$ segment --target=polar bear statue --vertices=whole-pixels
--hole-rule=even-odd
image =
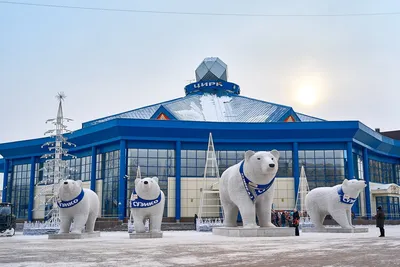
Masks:
[[[161,225],[162,221],[165,202],[165,197],[164,193],[160,190],[157,177],[149,178],[140,179],[140,178],[135,179],[135,188],[131,196],[131,213],[133,218],[134,224],[134,228],[136,233],[145,233],[145,224],[146,218],[150,220],[149,228],[150,232],[161,232]]]
[[[305,199],[306,209],[310,217],[311,221],[314,225],[316,229],[324,229],[323,222],[325,217],[329,214],[342,228],[349,229],[353,229],[351,214],[351,208],[362,190],[367,186],[364,180],[358,180],[354,179],[350,180],[345,179],[342,184],[331,187],[321,187],[313,189],[307,194]]]
[[[220,198],[224,213],[224,226],[231,227],[237,226],[237,219],[239,210],[243,221],[243,227],[248,228],[257,228],[256,219],[257,215],[260,227],[275,227],[271,222],[271,211],[273,199],[275,178],[278,168],[278,162],[280,154],[277,150],[255,152],[250,150],[245,152],[244,160],[226,169],[221,176],[220,187]]]
[[[78,180],[76,181],[67,179],[69,180],[60,180],[58,192],[58,199],[57,203],[59,207],[60,221],[60,233],[69,233],[70,231],[71,223],[74,222],[72,230],[71,228],[71,233],[82,233],[85,228],[85,233],[92,233],[94,230],[95,222],[100,213],[100,204],[98,196],[93,190],[82,188],[82,181]]]

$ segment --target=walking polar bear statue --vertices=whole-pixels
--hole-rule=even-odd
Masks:
[[[360,193],[366,186],[365,180],[358,180],[354,179],[350,180],[345,179],[342,184],[331,187],[321,187],[313,189],[307,194],[305,199],[306,209],[310,217],[311,221],[314,225],[316,229],[324,229],[323,222],[326,215],[330,215],[342,228],[349,229],[355,228],[352,224],[351,209],[353,205]]]
[[[244,160],[226,169],[221,176],[220,187],[220,198],[224,213],[224,226],[231,227],[237,226],[237,221],[238,211],[240,211],[244,228],[271,227],[275,227],[271,221],[271,212],[274,190],[275,178],[278,168],[278,162],[280,154],[277,150],[255,152],[250,150],[245,152]],[[256,215],[258,217],[259,227],[256,223]]]

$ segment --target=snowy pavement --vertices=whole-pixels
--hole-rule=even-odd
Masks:
[[[302,233],[299,237],[291,237],[239,238],[216,236],[209,233],[190,231],[166,231],[162,239],[129,239],[128,232],[101,232],[101,238],[81,240],[48,240],[46,236],[24,236],[19,231],[14,237],[0,238],[0,266],[4,267],[41,266],[39,267],[61,266],[149,266],[153,267],[164,266],[272,266],[280,267],[287,266],[330,266],[346,267],[355,266],[400,266],[400,226],[385,226],[387,238],[379,238],[378,228],[369,225],[369,233],[343,234]]]

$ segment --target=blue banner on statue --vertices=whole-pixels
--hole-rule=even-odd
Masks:
[[[148,200],[140,198],[135,192],[132,193],[131,202],[131,208],[146,208],[151,207],[161,202],[161,192],[159,195],[156,199]]]
[[[61,208],[69,208],[74,206],[80,202],[83,198],[84,197],[84,193],[83,188],[81,192],[81,193],[75,198],[69,201],[61,201],[57,202],[58,206]]]

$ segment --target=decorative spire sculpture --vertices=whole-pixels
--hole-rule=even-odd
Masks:
[[[39,199],[40,203],[39,208],[35,210],[44,208],[44,214],[47,219],[44,223],[25,223],[24,228],[24,234],[48,234],[59,230],[59,223],[60,223],[57,203],[58,195],[58,188],[60,180],[67,179],[69,176],[70,169],[66,161],[62,158],[66,157],[77,158],[69,153],[67,149],[62,146],[76,147],[76,145],[68,141],[64,134],[67,133],[71,133],[71,131],[67,129],[65,123],[73,120],[63,116],[63,109],[62,104],[66,97],[64,93],[60,92],[56,97],[59,103],[57,113],[57,117],[52,119],[48,119],[45,124],[50,123],[54,125],[54,128],[47,131],[43,134],[48,135],[53,140],[47,141],[41,148],[48,147],[49,153],[44,154],[41,158],[46,160],[39,171],[43,171],[43,180],[36,183],[39,185],[45,185],[40,188],[40,192],[35,196],[35,200]]]

